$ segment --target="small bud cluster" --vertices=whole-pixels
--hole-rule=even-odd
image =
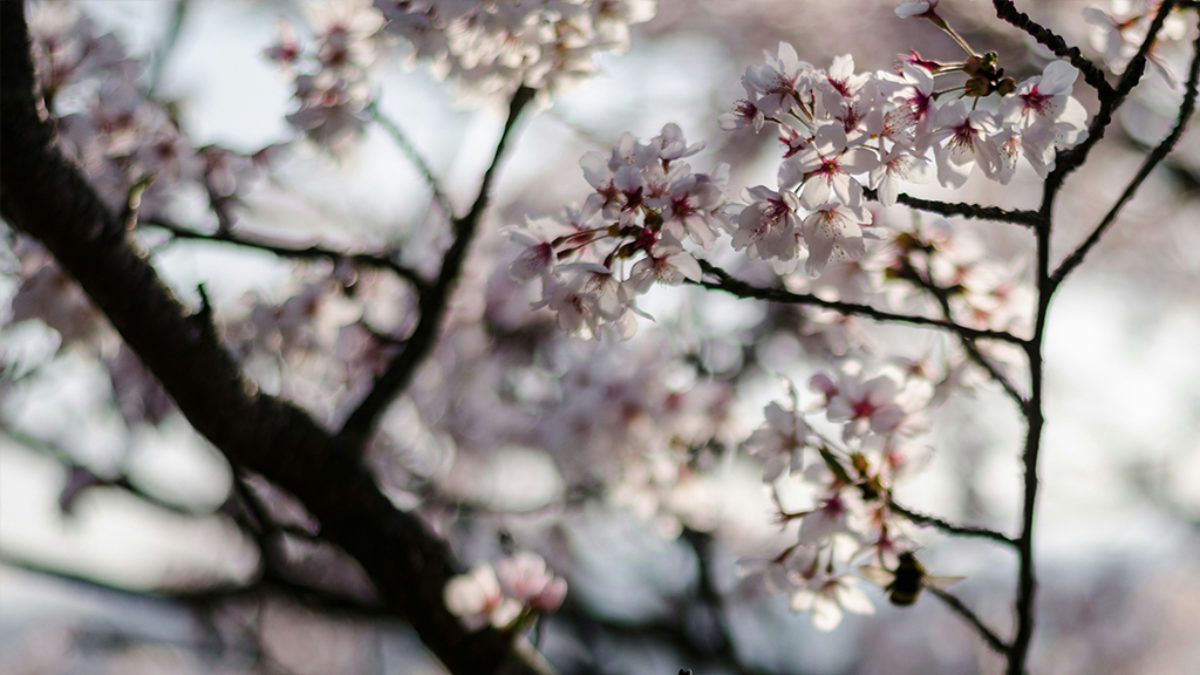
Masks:
[[[447,608],[458,617],[469,630],[476,631],[490,625],[499,630],[518,630],[538,612],[552,612],[561,606],[567,591],[567,583],[548,569],[544,560],[535,553],[523,551],[500,560],[493,566],[485,563],[476,566],[471,572],[451,578],[444,589],[444,600]]]

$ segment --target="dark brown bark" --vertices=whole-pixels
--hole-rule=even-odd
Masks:
[[[514,646],[511,638],[496,631],[468,633],[444,605],[441,593],[447,579],[459,570],[451,551],[416,516],[396,509],[363,466],[336,448],[331,434],[296,405],[258,391],[221,344],[206,312],[190,313],[162,282],[154,268],[80,173],[54,147],[52,125],[39,115],[22,2],[0,2],[0,213],[10,226],[40,240],[84,290],[172,397],[191,424],[235,465],[261,474],[298,497],[320,522],[322,537],[346,550],[365,569],[387,607],[412,624],[428,647],[455,673],[546,673],[537,656]]]

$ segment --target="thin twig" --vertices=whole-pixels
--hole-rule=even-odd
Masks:
[[[434,200],[449,219],[454,217],[453,207],[429,165],[396,122],[383,113],[376,101],[372,100],[367,109],[371,113],[372,117],[390,136],[406,157],[410,160],[432,192]]]
[[[759,287],[734,277],[724,270],[704,260],[699,260],[702,270],[717,281],[690,282],[707,289],[723,291],[740,298],[758,299],[787,304],[812,305],[834,310],[846,315],[861,316],[884,322],[902,323],[939,328],[974,339],[990,339],[1023,346],[1023,339],[1007,332],[972,328],[947,320],[921,316],[894,313],[857,303],[829,300],[810,294],[793,293],[784,289]]]
[[[165,35],[161,46],[152,54],[146,94],[151,95],[158,88],[165,65],[178,44],[178,39],[188,13],[189,0],[175,0],[172,8]]]
[[[382,253],[360,252],[346,252],[314,245],[300,248],[285,246],[251,238],[229,231],[203,232],[183,226],[159,215],[145,219],[139,224],[166,230],[174,239],[205,241],[222,243],[269,252],[284,258],[303,260],[328,260],[334,262],[345,260],[367,267],[389,271],[413,285],[420,292],[428,285],[428,281],[416,271],[400,264],[392,256]]]
[[[984,370],[1003,390],[1014,402],[1018,408],[1023,410],[1027,402],[1025,398],[1007,376],[998,369],[981,351],[973,338],[959,332],[960,341],[969,359]],[[912,276],[916,284],[934,296],[947,321],[953,321],[953,315],[947,291],[922,275],[914,269]]]
[[[956,524],[937,516],[917,511],[897,503],[893,498],[889,497],[888,505],[891,510],[918,525],[933,527],[947,534],[956,536],[986,539],[1012,547],[1016,545],[1016,540],[1001,532],[986,527]]]
[[[195,587],[139,588],[105,580],[20,556],[0,550],[0,564],[99,591],[117,594],[125,597],[176,604],[195,609],[200,609],[265,593],[275,593],[301,603],[311,609],[341,615],[368,618],[397,619],[395,613],[380,605],[329,589],[273,575],[261,576],[246,582],[221,582]]]
[[[927,590],[944,603],[954,612],[971,624],[985,641],[988,646],[1002,656],[1006,656],[1009,652],[1009,646],[998,634],[985,624],[979,616],[969,608],[956,596],[948,592],[932,586],[926,586]]]
[[[114,477],[102,476],[76,461],[68,451],[48,440],[40,438],[6,424],[0,423],[0,432],[14,442],[34,452],[52,457],[61,464],[65,471],[83,484],[71,498],[76,499],[83,491],[95,488],[109,488],[121,490],[147,504],[167,512],[184,516],[199,518],[215,515],[212,511],[197,510],[184,504],[164,499],[132,482],[127,475],[121,474]]]
[[[1028,228],[1036,228],[1043,220],[1038,211],[1005,209],[998,207],[981,205],[963,202],[946,202],[915,197],[902,193],[897,196],[897,202],[915,209],[945,216],[959,216],[973,219],[1012,223]],[[877,199],[877,191],[865,187],[864,194],[871,199]]]

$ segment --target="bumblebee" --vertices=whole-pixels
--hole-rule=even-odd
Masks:
[[[891,570],[865,565],[860,567],[860,571],[870,580],[883,588],[892,604],[899,606],[909,606],[915,603],[923,587],[927,586],[939,588],[962,578],[959,577],[927,575],[924,567],[912,552],[907,551],[899,554],[897,567]]]

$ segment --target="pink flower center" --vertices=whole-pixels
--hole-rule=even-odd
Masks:
[[[854,403],[853,410],[856,418],[869,418],[878,408],[868,400],[864,398]]]
[[[1036,84],[1029,93],[1019,95],[1024,102],[1025,111],[1032,111],[1041,114],[1045,114],[1050,97],[1039,93]]]

